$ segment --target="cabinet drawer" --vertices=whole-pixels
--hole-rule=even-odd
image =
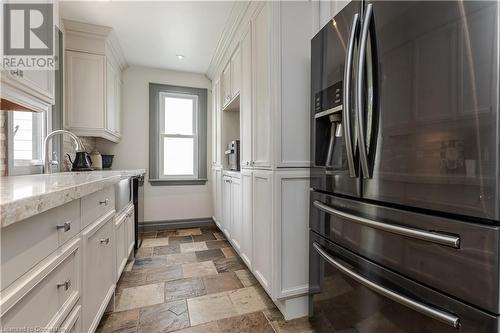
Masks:
[[[113,292],[115,283],[115,254],[116,247],[114,235],[114,213],[112,211],[104,217],[87,228],[83,233],[83,294],[82,298],[83,316],[83,332],[94,331],[100,319]]]
[[[1,288],[2,290],[62,245],[67,241],[77,235],[81,231],[80,208],[80,200],[74,200],[62,206],[57,207],[4,228],[1,233]]]
[[[82,198],[82,226],[83,228],[87,226],[115,208],[115,198],[113,185],[89,195]]]
[[[54,329],[58,327],[77,302],[81,294],[80,281],[80,243],[80,239],[76,239],[69,244],[43,261],[8,288],[1,293],[1,319],[2,331],[22,327],[37,328],[41,329],[46,328]]]
[[[71,312],[67,317],[60,329],[61,332],[68,333],[80,333],[81,331],[81,305],[77,304]]]

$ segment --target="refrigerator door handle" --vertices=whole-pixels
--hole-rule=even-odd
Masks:
[[[312,203],[315,207],[328,214],[342,218],[358,224],[388,232],[420,240],[456,248],[460,248],[460,237],[458,236],[412,228],[394,225],[380,222],[358,216],[345,212],[336,209],[317,200]]]
[[[344,274],[366,287],[379,294],[400,304],[416,311],[428,317],[435,319],[452,327],[457,328],[460,326],[460,318],[453,314],[428,305],[393,291],[373,282],[349,268],[344,265],[332,257],[316,242],[313,242],[313,247],[318,253],[323,258],[329,263]]]
[[[356,13],[353,17],[352,26],[349,39],[345,62],[345,66],[343,86],[343,123],[346,148],[346,152],[349,172],[350,177],[354,178],[357,177],[354,164],[354,150],[352,142],[350,114],[351,105],[350,101],[351,93],[350,94],[353,60],[353,56],[355,43],[355,39],[357,34],[359,22],[359,14]]]
[[[364,178],[370,178],[370,170],[368,165],[368,161],[365,137],[364,111],[363,96],[363,83],[366,55],[367,42],[371,18],[372,18],[373,6],[372,4],[368,4],[366,11],[361,33],[359,51],[359,56],[357,77],[356,102],[356,106],[358,118],[358,136],[360,159],[361,168]]]

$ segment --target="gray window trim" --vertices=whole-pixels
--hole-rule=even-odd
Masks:
[[[205,88],[198,88],[149,83],[149,182],[154,186],[200,185],[206,184],[207,180],[207,98],[208,90]],[[160,123],[159,96],[160,92],[186,94],[198,96],[198,105],[199,109],[198,114],[198,177],[194,179],[193,178],[181,179],[160,179],[159,172],[159,139]]]

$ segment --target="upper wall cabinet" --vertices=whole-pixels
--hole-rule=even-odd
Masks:
[[[240,47],[238,45],[228,63],[222,72],[221,77],[221,91],[222,109],[226,108],[235,98],[240,93],[241,81],[241,76],[242,64]]]
[[[66,32],[66,92],[65,127],[78,135],[85,136],[100,137],[117,143],[121,137],[121,108],[122,72],[126,65],[121,49],[111,28],[64,20],[64,24]]]

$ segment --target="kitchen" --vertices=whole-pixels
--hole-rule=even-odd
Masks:
[[[500,5],[493,1],[351,1],[149,2],[55,1],[34,4],[13,1],[3,4],[4,32],[0,124],[1,326],[4,331],[27,329],[81,332],[498,332],[500,328],[498,153],[498,50]],[[14,60],[30,56],[57,60],[53,69],[46,60],[39,68],[13,67]]]

